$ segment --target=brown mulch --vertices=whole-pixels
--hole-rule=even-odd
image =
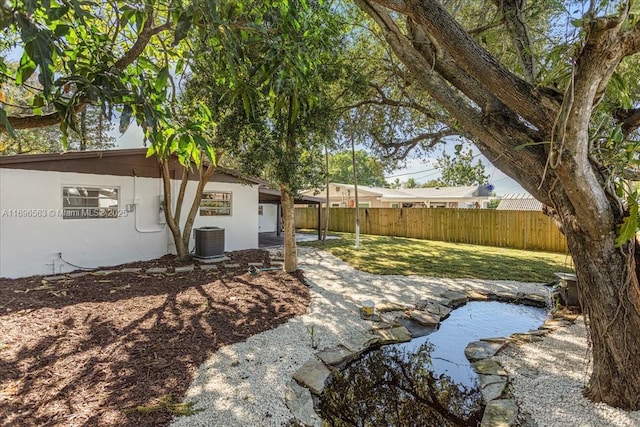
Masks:
[[[195,270],[191,272],[174,274],[114,273],[104,276],[91,274],[69,280],[50,282],[41,276],[18,279],[0,279],[0,425],[5,426],[125,426],[166,426],[173,416],[166,409],[145,414],[137,407],[154,405],[171,395],[173,400],[180,403],[199,365],[221,347],[244,340],[250,336],[275,327],[291,318],[305,313],[310,300],[309,290],[300,274],[291,275],[280,271],[263,271],[256,275],[248,273],[248,262],[262,262],[264,266],[270,266],[269,253],[261,250],[229,252],[231,260],[221,264],[238,263],[240,268],[220,267],[220,271]],[[167,257],[159,260],[129,264],[121,267],[176,266],[184,264]]]

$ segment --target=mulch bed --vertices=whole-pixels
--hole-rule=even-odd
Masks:
[[[248,272],[249,262],[261,262],[266,266],[270,265],[268,251],[251,250],[228,253],[231,260],[221,264],[219,271],[196,269],[192,272],[169,274],[115,273],[102,276],[92,274],[63,281],[49,282],[41,276],[18,279],[0,279],[0,425],[23,426],[73,426],[88,425],[111,426],[160,426],[168,424],[173,415],[166,410],[148,412],[140,409],[168,400],[169,393],[174,402],[181,401],[199,365],[221,347],[244,340],[250,336],[275,327],[294,317],[306,313],[310,299],[309,290],[300,274],[288,274],[281,271],[264,271],[256,275]],[[184,264],[168,256],[159,260],[129,264],[121,267],[179,266]],[[238,268],[224,268],[229,263],[240,264]]]

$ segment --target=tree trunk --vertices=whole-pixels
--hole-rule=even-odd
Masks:
[[[615,407],[623,407],[630,410],[640,410],[640,289],[636,261],[638,242],[633,242],[620,249],[614,249],[612,241],[608,246],[610,250],[603,250],[602,245],[589,241],[582,233],[568,232],[567,239],[576,269],[578,281],[578,295],[588,324],[593,353],[593,370],[584,394],[594,402],[602,402]]]
[[[192,229],[201,201],[204,188],[216,169],[216,164],[210,163],[204,171],[201,165],[199,171],[199,179],[197,189],[185,222],[183,230],[180,225],[183,204],[189,179],[189,166],[184,166],[179,192],[176,198],[176,208],[172,211],[172,203],[171,176],[169,166],[169,160],[159,160],[161,168],[164,189],[165,217],[173,238],[176,249],[176,255],[179,260],[189,260],[191,257],[189,250],[189,245]]]
[[[295,235],[295,216],[294,199],[287,186],[281,184],[280,188],[283,214],[284,232],[284,271],[289,272],[293,272],[297,270],[297,251]]]

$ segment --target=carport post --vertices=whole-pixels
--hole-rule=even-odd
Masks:
[[[321,220],[322,208],[321,210],[322,204],[320,203],[318,203],[318,214],[317,225],[318,239],[319,241],[322,240],[322,235],[321,230],[322,226],[321,224]]]
[[[281,235],[281,220],[282,222],[281,213],[281,204],[279,203],[277,203],[277,207],[276,230],[276,235],[279,236]]]

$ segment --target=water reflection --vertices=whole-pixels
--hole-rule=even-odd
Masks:
[[[434,348],[431,343],[425,342],[414,353],[395,346],[386,346],[366,354],[360,360],[341,372],[334,374],[329,385],[325,388],[320,406],[321,414],[328,424],[335,427],[352,426],[396,426],[400,427],[419,426],[475,426],[479,424],[482,416],[482,398],[477,383],[467,386],[453,382],[449,376],[434,373],[432,367],[432,352]]]

